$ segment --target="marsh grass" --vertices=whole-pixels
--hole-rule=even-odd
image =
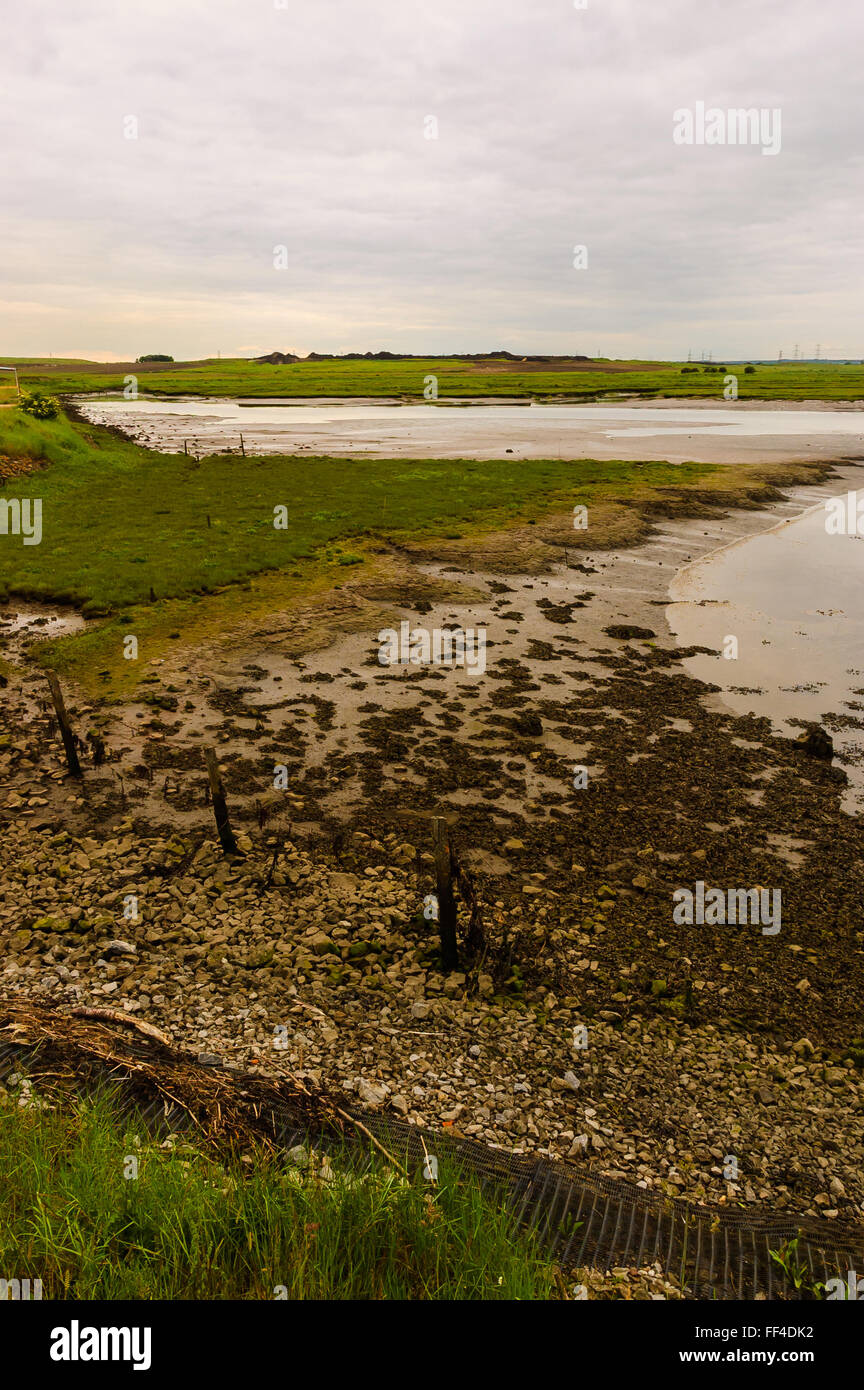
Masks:
[[[64,419],[38,421],[11,409],[0,413],[0,454],[20,455],[44,465],[40,470],[9,481],[3,497],[41,497],[43,537],[39,546],[24,546],[17,537],[4,536],[0,545],[0,593],[78,605],[88,615],[102,615],[151,600],[206,594],[266,571],[310,571],[318,562],[338,581],[359,559],[363,542],[479,534],[583,503],[623,498],[667,484],[686,488],[718,471],[710,465],[547,460],[360,460],[320,457],[216,455],[199,460],[147,450],[96,426],[83,426]],[[288,528],[274,527],[274,507],[287,506]]]
[[[634,543],[647,529],[646,514],[678,508],[751,504],[777,476],[777,470],[663,461],[408,459],[215,455],[199,459],[145,449],[105,428],[65,419],[34,420],[15,409],[0,411],[0,464],[10,471],[1,498],[41,499],[42,541],[26,546],[18,535],[0,535],[0,601],[10,598],[68,604],[101,621],[58,639],[41,640],[30,648],[35,661],[75,681],[90,699],[132,699],[153,665],[184,649],[205,650],[276,614],[325,609],[339,587],[393,593],[392,547],[443,556],[454,538],[472,560],[491,544],[485,563],[495,570],[496,538],[516,527],[539,539],[544,523],[551,523],[555,545],[568,545],[568,518],[577,502],[591,509],[593,548]],[[146,661],[124,661],[123,637],[134,631]],[[527,542],[521,560],[529,568],[554,552],[543,541],[532,550]],[[287,528],[275,527],[275,508],[286,508]]]
[[[430,374],[437,378],[439,400],[456,397],[505,399],[516,397],[553,398],[560,395],[586,399],[613,393],[679,397],[722,397],[724,372],[717,371],[717,364],[601,360],[586,370],[552,365],[546,370],[522,369],[521,364],[446,358],[387,361],[327,361],[279,365],[259,364],[238,358],[169,364],[100,364],[74,361],[3,358],[4,364],[19,365],[22,386],[54,392],[122,391],[127,373],[136,374],[140,393],[293,398],[333,396],[423,400],[424,384]],[[788,362],[756,365],[753,373],[746,373],[744,363],[728,363],[728,370],[738,377],[739,398],[851,400],[864,397],[864,368],[858,363]]]
[[[401,1299],[544,1299],[560,1296],[561,1279],[532,1236],[516,1228],[513,1217],[483,1194],[473,1179],[442,1171],[439,1185],[401,1176],[381,1160],[362,1175],[336,1156],[331,1167],[314,1154],[304,1169],[257,1151],[220,1162],[177,1138],[160,1143],[147,1138],[142,1119],[122,1115],[108,1093],[86,1100],[65,1098],[57,1108],[21,1107],[13,1096],[0,1105],[0,1190],[3,1194],[3,1219],[0,1225],[0,1277],[41,1279],[45,1299]],[[123,1177],[131,1158],[138,1159],[138,1178]]]

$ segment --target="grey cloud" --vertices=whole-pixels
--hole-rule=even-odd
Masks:
[[[5,353],[106,347],[131,356],[158,341],[179,358],[246,343],[327,350],[349,346],[438,351],[498,347],[674,356],[710,343],[718,354],[772,354],[781,343],[821,341],[839,354],[860,353],[861,295],[856,228],[861,215],[859,56],[864,20],[845,0],[693,3],[689,0],[591,0],[582,12],[564,0],[413,0],[295,0],[278,11],[269,0],[152,0],[138,8],[97,0],[66,7],[34,0],[7,25],[2,53],[4,150],[0,277]],[[671,113],[701,100],[709,105],[782,107],[783,151],[773,160],[753,149],[675,147]],[[589,270],[571,268],[575,243],[589,246]],[[273,270],[272,249],[289,247],[289,269]],[[122,138],[126,115],[139,118],[139,139]],[[428,114],[439,120],[438,140],[423,139]]]

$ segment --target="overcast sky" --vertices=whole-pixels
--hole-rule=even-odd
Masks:
[[[6,0],[0,43],[2,162],[0,206],[0,353],[127,358],[163,350],[178,359],[284,350],[520,351],[663,357],[713,350],[715,358],[801,354],[864,355],[862,268],[864,6],[857,0],[592,0],[581,10],[570,0],[79,0]],[[759,146],[681,145],[673,142],[673,112],[701,103],[715,108],[781,108],[780,154],[763,155]],[[575,245],[587,247],[587,268],[573,268]],[[274,267],[275,247],[287,247],[284,269]]]

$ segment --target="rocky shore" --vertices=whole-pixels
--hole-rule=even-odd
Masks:
[[[34,830],[9,833],[0,930],[5,947],[1,996],[109,1006],[149,1020],[206,1061],[304,1074],[338,1087],[365,1106],[386,1107],[421,1124],[446,1125],[495,1145],[557,1156],[679,1195],[847,1216],[861,1208],[862,1145],[856,1120],[864,1108],[864,1080],[853,1059],[836,1057],[805,1036],[787,1043],[721,1023],[632,1011],[624,995],[596,1013],[584,1007],[593,992],[578,985],[607,972],[603,939],[583,930],[563,951],[572,962],[575,993],[559,998],[552,988],[479,971],[439,974],[433,933],[419,912],[414,871],[378,863],[350,873],[287,843],[267,889],[270,861],[242,837],[245,855],[232,863],[207,839],[192,853],[178,840],[138,841],[127,821],[107,840]],[[354,833],[350,856],[405,861],[414,849]],[[510,909],[511,930],[530,934],[539,899],[529,912]],[[135,923],[122,917],[131,894],[147,914]],[[730,1154],[737,1157],[740,1179],[725,1179]],[[579,1047],[579,1026],[587,1027],[587,1047]]]
[[[864,862],[860,823],[839,810],[842,770],[805,757],[761,720],[711,708],[704,686],[682,674],[661,614],[663,537],[628,557],[596,559],[557,590],[542,579],[517,580],[469,575],[474,589],[485,583],[502,642],[480,693],[435,671],[394,675],[378,668],[363,636],[344,639],[367,653],[364,665],[343,646],[295,665],[292,677],[312,717],[298,721],[299,696],[273,703],[269,658],[200,695],[195,665],[185,687],[198,729],[184,732],[177,671],[154,673],[153,694],[165,699],[132,727],[93,724],[94,706],[69,700],[78,728],[102,727],[108,748],[85,766],[83,786],[70,785],[32,665],[14,664],[0,712],[0,814],[4,862],[0,882],[0,997],[88,1003],[128,1010],[212,1062],[311,1075],[359,1102],[508,1148],[545,1154],[682,1197],[857,1220],[864,1204],[864,1028],[861,1024]],[[445,813],[478,897],[485,947],[446,976],[440,970],[435,925],[423,912],[435,887],[427,817]],[[672,893],[696,883],[782,888],[783,930],[771,937],[754,927],[675,924]],[[203,740],[218,745],[242,853],[223,856],[203,796]],[[274,809],[272,768],[290,767],[289,786]],[[619,580],[635,560],[644,583],[628,594]],[[590,769],[587,788],[572,786],[575,762]]]

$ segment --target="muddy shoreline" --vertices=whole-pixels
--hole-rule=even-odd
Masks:
[[[114,430],[123,437],[160,452],[189,452],[200,458],[212,454],[287,454],[299,457],[332,456],[343,458],[486,458],[497,457],[661,461],[677,464],[689,462],[753,466],[828,461],[842,448],[860,452],[864,439],[864,413],[859,402],[805,402],[726,401],[719,398],[622,398],[615,401],[438,399],[419,403],[416,399],[244,398],[148,398],[72,397],[66,404],[79,421]]]
[[[71,696],[69,710],[81,734],[97,729],[108,755],[77,790],[65,780],[38,675],[13,668],[0,713],[0,814],[6,851],[0,931],[5,961],[0,994],[104,1002],[133,1010],[208,1053],[275,1071],[306,1067],[358,1099],[509,1147],[537,1150],[689,1197],[852,1217],[862,1214],[862,1030],[864,845],[861,822],[840,810],[843,769],[805,759],[762,718],[738,717],[706,698],[706,687],[685,674],[664,617],[669,581],[681,563],[766,525],[766,511],[706,512],[703,518],[672,516],[639,547],[579,553],[543,574],[481,568],[482,555],[411,556],[418,583],[409,608],[385,594],[357,594],[358,630],[295,657],[285,654],[291,622],[281,616],[216,652],[184,653],[154,669],[146,702],[108,711]],[[447,814],[480,898],[487,950],[456,976],[441,977],[422,903],[434,889],[427,829],[431,810]],[[424,626],[483,624],[489,637],[486,673],[381,667],[373,627],[383,613]],[[754,926],[681,926],[672,922],[672,891],[699,881],[726,886],[768,885],[783,890],[783,931],[767,938]],[[247,852],[234,863],[217,855],[202,778],[203,743],[218,745],[228,795]],[[819,485],[793,487],[767,523],[860,481],[860,467],[847,463]],[[272,1049],[273,1028],[289,1024],[289,1048]],[[624,624],[656,635],[629,639],[607,634]],[[122,916],[127,893],[140,900],[139,921]],[[573,1049],[574,1028],[588,1028],[588,1050]],[[273,767],[286,768],[286,790],[273,791]],[[573,787],[574,766],[588,769],[587,787]],[[724,1177],[732,1154],[741,1178]]]

